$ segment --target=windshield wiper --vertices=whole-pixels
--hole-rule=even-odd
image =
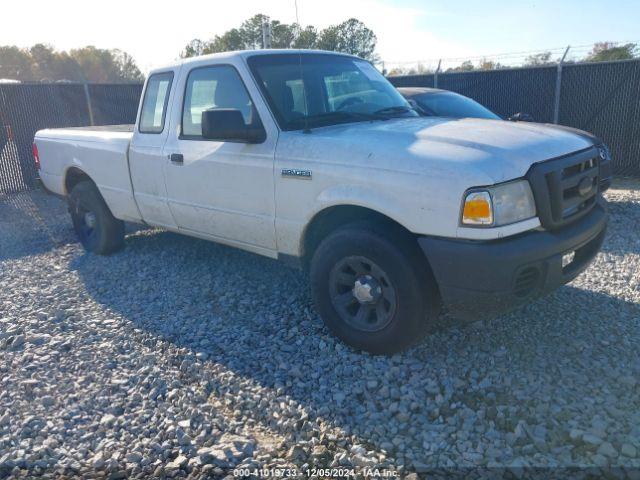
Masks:
[[[384,115],[398,113],[407,113],[411,111],[416,111],[413,107],[398,105],[400,106],[393,106],[380,109],[373,112],[374,115]]]
[[[388,120],[389,117],[376,113],[348,112],[350,111],[335,111],[331,112],[328,112],[297,118],[288,122],[288,126],[301,125],[310,127],[319,125],[315,124],[324,120],[328,121],[335,120],[339,121],[358,120],[368,121],[379,120]]]

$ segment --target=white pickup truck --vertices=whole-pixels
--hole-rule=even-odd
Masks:
[[[610,156],[607,147],[587,133],[555,126],[494,120],[419,117],[397,91],[370,63],[351,56],[320,51],[265,50],[216,54],[186,60],[152,71],[146,82],[135,126],[75,128],[43,130],[36,133],[34,151],[45,188],[68,198],[74,228],[88,252],[110,254],[124,245],[123,221],[138,222],[226,244],[299,265],[308,270],[315,304],[326,325],[349,345],[376,353],[393,353],[417,341],[435,324],[441,304],[464,320],[502,311],[554,289],[576,277],[592,260],[602,244],[608,217],[601,193],[610,184]]]

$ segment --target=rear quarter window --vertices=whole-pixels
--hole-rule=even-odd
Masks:
[[[143,101],[139,125],[139,129],[140,133],[160,134],[164,128],[167,107],[173,76],[173,72],[167,72],[153,75],[148,79]]]

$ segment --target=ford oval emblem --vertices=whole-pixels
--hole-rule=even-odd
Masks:
[[[593,184],[593,179],[590,177],[584,177],[578,184],[578,192],[581,197],[585,197],[586,196],[591,192]]]

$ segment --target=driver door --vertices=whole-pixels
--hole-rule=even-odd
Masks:
[[[184,98],[181,111],[172,116],[174,134],[165,145],[165,175],[168,203],[178,228],[186,233],[204,237],[271,256],[276,256],[274,185],[273,172],[277,130],[263,105],[253,103],[258,93],[249,91],[237,68],[230,64],[196,66],[182,75],[178,88]],[[202,112],[211,108],[231,108],[240,110],[247,124],[257,121],[253,116],[258,115],[266,131],[266,140],[259,144],[203,139],[201,121]]]

